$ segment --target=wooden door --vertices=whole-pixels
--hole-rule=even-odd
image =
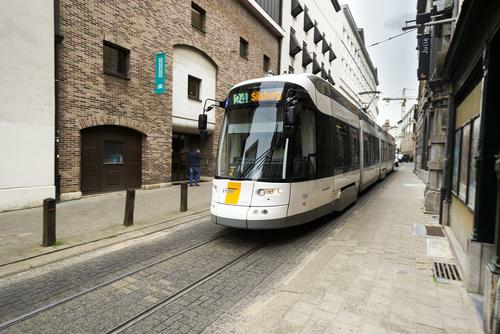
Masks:
[[[142,172],[142,134],[126,128],[115,126],[100,126],[88,129],[82,131],[81,170],[81,189],[84,194],[122,190],[129,188],[136,188],[141,186]]]

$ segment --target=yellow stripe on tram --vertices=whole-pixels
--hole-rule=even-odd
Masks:
[[[225,204],[237,204],[239,199],[241,187],[241,183],[237,182],[228,182]]]

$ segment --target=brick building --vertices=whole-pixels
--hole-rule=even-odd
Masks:
[[[206,98],[223,100],[232,84],[251,78],[264,76],[267,71],[278,72],[280,33],[272,19],[252,1],[246,0],[149,1],[143,2],[60,0],[59,27],[63,40],[57,51],[58,87],[57,112],[60,191],[62,199],[78,198],[83,194],[117,190],[133,187],[151,188],[166,185],[185,176],[185,152],[200,145],[205,158],[202,167],[202,175],[212,175],[218,136],[218,125],[222,115],[222,109],[214,109],[208,113],[209,140],[200,142],[197,126],[197,120]],[[158,63],[156,55],[165,53],[165,93],[155,94],[155,70]]]

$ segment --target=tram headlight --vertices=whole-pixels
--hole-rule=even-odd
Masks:
[[[255,192],[260,196],[267,196],[265,195],[272,196],[278,196],[284,191],[280,188],[263,188],[259,189]]]

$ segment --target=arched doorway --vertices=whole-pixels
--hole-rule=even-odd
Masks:
[[[81,190],[83,194],[88,194],[112,191],[123,190],[129,188],[136,188],[141,186],[142,172],[142,134],[138,132],[128,128],[117,126],[98,126],[81,130]]]
[[[172,182],[188,178],[187,167],[187,152],[198,147],[207,158],[212,150],[207,142],[200,142],[198,126],[198,117],[202,112],[205,99],[215,99],[216,95],[217,66],[209,56],[199,49],[185,45],[175,45],[173,51],[172,117]],[[208,113],[208,130],[210,134],[215,129],[215,111]]]

